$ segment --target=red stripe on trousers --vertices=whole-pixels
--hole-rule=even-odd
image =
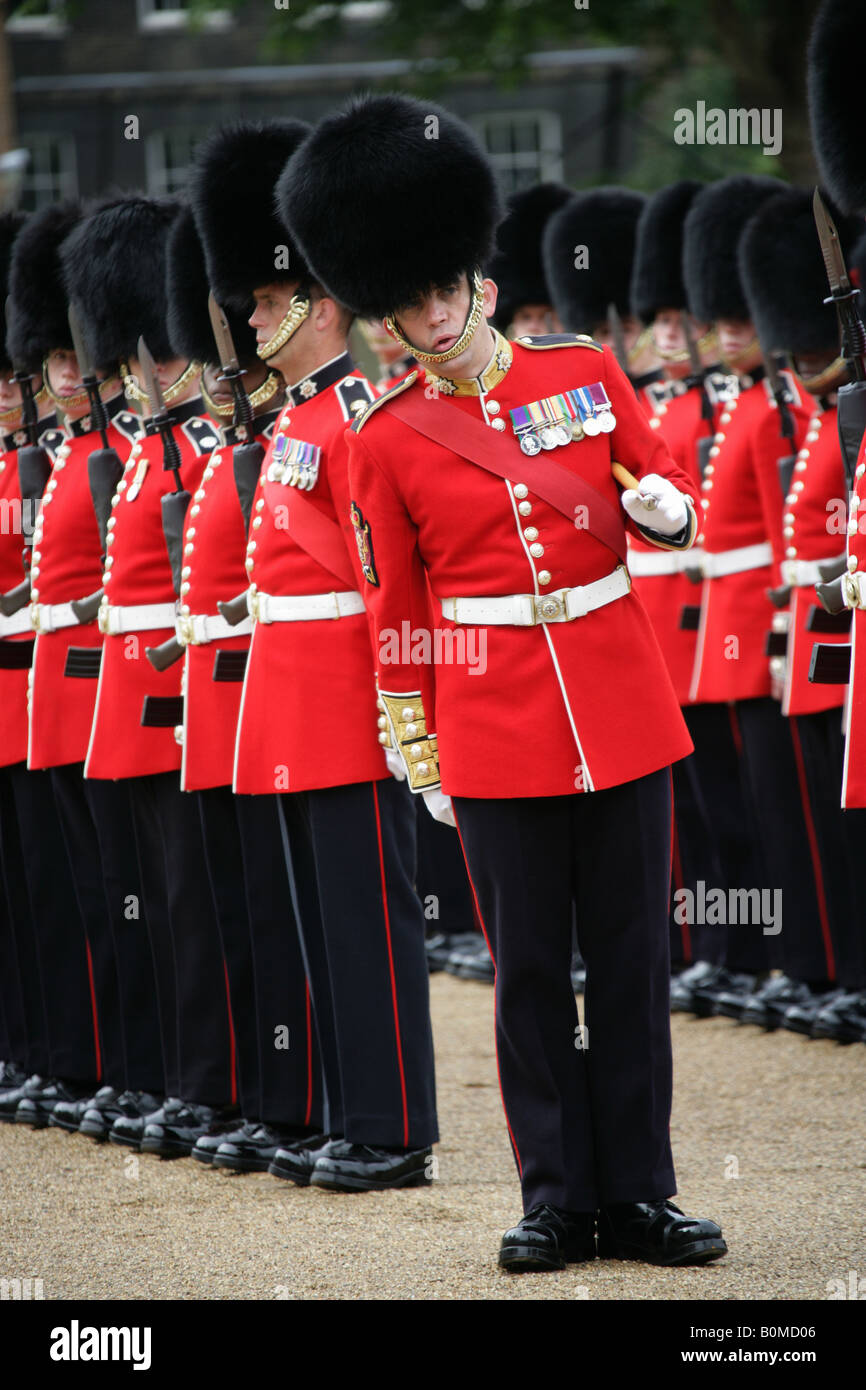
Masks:
[[[93,1025],[96,1066],[96,1079],[102,1081],[103,1077],[101,1051],[99,1037],[98,1012],[95,987],[92,957],[89,940],[85,938],[88,973]]]
[[[409,1136],[409,1126],[405,1076],[402,1051],[396,983],[387,897],[387,891],[378,794],[376,784],[372,783],[375,807],[383,910],[388,953],[398,1065],[400,1080],[403,1113],[404,1135],[404,1146],[408,1148]]]
[[[495,956],[490,946],[490,942],[479,904],[478,898],[469,868],[468,859],[454,808],[452,802],[452,809],[463,855],[478,920],[494,965],[494,1027],[496,1018],[496,1009],[495,978],[497,968]],[[522,1162],[519,1151],[509,1118],[501,1081],[497,1046],[497,1075],[507,1130],[517,1164],[519,1175],[522,1180]]]
[[[808,792],[797,718],[793,716],[788,720],[790,728],[794,750],[801,799],[812,861],[828,979],[835,980],[835,963],[820,856]]]
[[[230,1042],[231,1103],[236,1106],[238,1095],[236,1041],[232,1013],[229,980],[227,965],[224,957],[224,969],[226,993],[226,997]]]

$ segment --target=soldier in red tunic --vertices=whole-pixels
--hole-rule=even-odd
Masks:
[[[221,302],[243,304],[254,292],[258,357],[279,369],[287,382],[287,401],[273,432],[256,492],[246,559],[253,630],[238,726],[234,781],[237,793],[277,797],[283,821],[295,906],[310,983],[325,1078],[329,1142],[321,1147],[290,1146],[277,1152],[270,1171],[301,1183],[349,1191],[425,1183],[432,1177],[430,1147],[437,1136],[423,913],[414,889],[413,826],[405,789],[390,775],[375,726],[374,664],[350,525],[346,427],[375,396],[345,350],[352,315],[315,282],[293,239],[272,213],[276,177],[309,128],[294,121],[226,127],[206,142],[194,167],[190,191],[214,293]]]
[[[499,209],[492,170],[470,131],[446,112],[397,95],[364,99],[319,126],[282,176],[281,194],[293,234],[329,289],[361,313],[381,315],[425,367],[370,409],[350,434],[351,507],[377,646],[382,735],[401,754],[412,790],[445,815],[450,798],[496,968],[497,1050],[508,1128],[523,1189],[526,1217],[503,1238],[499,1261],[505,1269],[558,1269],[595,1256],[597,1224],[600,1254],[675,1264],[715,1259],[727,1250],[717,1225],[686,1218],[667,1199],[675,1187],[668,1132],[671,1080],[667,912],[670,875],[670,764],[690,751],[690,742],[645,612],[627,581],[623,512],[663,547],[688,547],[697,527],[685,477],[647,426],[632,389],[607,348],[569,334],[508,343],[486,322],[496,306],[496,286],[481,276]],[[579,1022],[569,976],[573,907],[587,969],[585,1030]],[[639,487],[619,492],[611,471],[614,460],[639,477]],[[392,220],[386,256],[374,258],[385,204]]]

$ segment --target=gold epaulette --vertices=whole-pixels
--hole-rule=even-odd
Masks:
[[[394,747],[400,753],[407,771],[409,789],[415,793],[440,784],[437,735],[428,733],[425,713],[419,692],[394,695],[379,691],[378,703],[380,711],[380,729],[379,740],[383,747]]]
[[[392,398],[411,386],[419,376],[419,369],[415,368],[409,375],[368,405],[365,411],[358,416],[352,425],[353,432],[359,433],[363,426],[373,413]]]
[[[538,350],[543,349],[578,346],[591,349],[603,353],[603,347],[586,334],[553,334],[537,336],[522,336],[513,340],[522,346]]]

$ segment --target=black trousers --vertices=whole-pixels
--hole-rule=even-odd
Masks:
[[[31,914],[25,867],[25,853],[22,845],[15,796],[15,781],[27,771],[21,765],[0,767],[0,1007],[3,1031],[0,1037],[0,1057],[14,1062],[28,1073],[49,1074],[50,1064],[48,1032],[39,965],[36,930]]]
[[[866,899],[860,871],[866,827],[866,809],[841,810],[840,793],[844,753],[841,712],[838,708],[790,719],[796,756],[806,782],[814,837],[820,864],[820,926],[828,970],[840,987],[856,991],[866,987]]]
[[[228,786],[197,791],[207,862],[227,970],[236,1053],[240,1104],[245,1117],[294,1128],[321,1126],[322,1089],[311,1004],[292,903],[275,796],[236,796]]]
[[[767,936],[769,963],[782,968],[792,979],[818,984],[831,980],[834,969],[825,884],[810,788],[804,764],[799,721],[783,717],[777,702],[768,697],[739,702],[737,708],[744,749],[744,762],[758,819],[759,833],[770,886],[779,891],[782,912],[781,929],[776,936]]]
[[[319,1036],[327,1098],[325,1125],[355,1143],[397,1148],[423,1148],[437,1140],[433,1049],[422,907],[414,890],[415,814],[404,785],[391,779],[279,796],[284,842]]]
[[[495,800],[454,798],[454,808],[469,871],[496,968],[496,1044],[503,1101],[526,1211],[542,1201],[576,1211],[592,1211],[604,1204],[665,1198],[676,1190],[669,1138],[672,1074],[669,1004],[669,943],[668,920],[671,852],[671,780],[668,769],[608,790],[573,796]],[[586,967],[585,1033],[581,1032],[570,977],[572,905],[576,906],[577,936]]]
[[[30,919],[35,941],[47,1039],[49,1063],[45,1070],[51,1075],[85,1085],[101,1081],[102,1073],[92,961],[84,919],[80,913],[49,771],[28,771],[23,763],[7,769],[14,798],[22,858],[18,871],[26,888]]]
[[[471,890],[458,837],[453,827],[437,821],[430,815],[421,796],[412,796],[412,806],[416,814],[417,837],[416,892],[421,902],[428,930],[451,934],[466,933],[478,930]]]
[[[715,855],[715,865],[703,876],[707,889],[766,888],[770,882],[759,839],[757,819],[743,763],[743,746],[737,706],[723,702],[684,707],[684,717],[695,746],[694,754],[676,766],[691,783],[691,797],[703,807]],[[730,970],[756,972],[768,968],[767,946],[759,928],[740,923],[725,926],[711,922],[695,922],[689,928],[692,959],[726,964]],[[694,887],[689,878],[685,886]]]
[[[146,919],[151,940],[159,1009],[166,1093],[192,1103],[227,1105],[233,1101],[233,1064],[227,978],[216,913],[208,877],[197,798],[181,792],[176,771],[128,779],[133,814]]]

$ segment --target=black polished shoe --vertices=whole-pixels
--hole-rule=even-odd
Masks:
[[[48,1082],[37,1073],[24,1080],[19,1086],[7,1089],[0,1093],[0,1121],[9,1122],[14,1122],[17,1109],[22,1099],[38,1092]]]
[[[773,1031],[781,1025],[785,1011],[792,1006],[808,1004],[819,995],[807,985],[781,974],[769,979],[745,1001],[741,1015],[741,1021],[763,1027],[768,1031]],[[822,990],[820,997],[825,1000],[827,992]]]
[[[156,1118],[164,1113],[178,1109],[183,1105],[180,1099],[171,1097],[160,1100],[143,1092],[128,1092],[118,1099],[118,1106],[123,1111],[113,1122],[107,1136],[110,1143],[139,1149],[146,1124],[151,1117]],[[155,1101],[153,1107],[149,1106],[149,1101]],[[85,1116],[82,1126],[89,1117]]]
[[[598,1213],[598,1258],[637,1260],[665,1266],[703,1264],[719,1258],[728,1252],[720,1229],[712,1220],[687,1218],[670,1200],[658,1200],[646,1203],[615,1204],[603,1209]]]
[[[811,1036],[815,1038],[830,1038],[842,1043],[866,1042],[866,992],[847,992],[825,1000],[822,1007],[816,1012],[811,1029]]]
[[[243,1172],[266,1172],[279,1151],[307,1136],[302,1136],[297,1129],[276,1127],[262,1122],[246,1126],[241,1132],[226,1136],[214,1155],[212,1162],[214,1167]]]
[[[735,995],[745,997],[754,992],[756,985],[756,977],[751,974],[730,971],[722,965],[713,968],[713,974],[697,984],[692,991],[693,998],[692,1011],[700,1018],[716,1016],[719,998],[723,994],[727,996]]]
[[[671,982],[670,1001],[672,1012],[694,1013],[694,992],[697,987],[712,976],[720,968],[707,961],[698,961],[684,970]]]
[[[49,1126],[58,1127],[70,1133],[78,1132],[83,1119],[88,1110],[99,1109],[112,1103],[117,1099],[118,1093],[113,1086],[104,1086],[97,1091],[95,1095],[89,1095],[83,1099],[72,1101],[61,1101],[56,1104],[49,1118]]]
[[[196,1142],[191,1152],[191,1156],[202,1163],[211,1164],[219,1147],[228,1140],[242,1138],[257,1127],[258,1121],[223,1119],[215,1122]]]
[[[462,974],[463,965],[470,959],[474,959],[487,951],[487,944],[482,934],[474,932],[463,936],[450,937],[451,949],[446,958],[444,965],[446,972],[452,975],[465,978]]]
[[[310,1178],[310,1185],[331,1191],[346,1192],[371,1191],[431,1184],[431,1149],[393,1151],[368,1145],[353,1144],[344,1139],[331,1141],[319,1155]]]
[[[57,1105],[62,1102],[73,1103],[93,1095],[92,1085],[79,1085],[54,1078],[47,1082],[40,1088],[23,1097],[19,1103],[15,1113],[15,1123],[20,1124],[28,1124],[35,1129],[47,1127],[50,1117]]]
[[[439,932],[426,937],[425,946],[429,972],[433,973],[446,969],[448,959],[453,952],[476,948],[484,940],[480,932],[475,931],[460,933],[449,933]]]
[[[3,1061],[0,1064],[0,1092],[17,1089],[24,1085],[28,1079],[26,1073],[13,1062]]]
[[[474,980],[483,983],[492,985],[495,980],[495,967],[488,946],[482,939],[480,946],[472,953],[460,953],[459,964],[454,972],[458,978]]]
[[[596,1259],[596,1213],[578,1213],[566,1211],[548,1204],[539,1204],[524,1216],[517,1226],[506,1231],[502,1238],[498,1259],[499,1266],[512,1273],[564,1270],[569,1263],[579,1263]]]
[[[162,1103],[161,1098],[147,1092],[127,1090],[110,1096],[98,1095],[85,1111],[79,1125],[79,1133],[100,1142],[109,1138],[113,1127],[117,1121],[131,1117],[143,1119],[151,1115]],[[136,1148],[140,1139],[139,1133]]]
[[[236,1106],[215,1107],[199,1104],[181,1103],[179,1107],[170,1110],[167,1106],[147,1119],[142,1137],[140,1151],[157,1155],[166,1159],[186,1156],[190,1154],[197,1140],[204,1135],[215,1122],[227,1119],[241,1120]]]
[[[266,1170],[273,1176],[290,1180],[301,1186],[308,1186],[317,1161],[335,1136],[320,1134],[305,1138],[294,1143],[280,1147]]]

